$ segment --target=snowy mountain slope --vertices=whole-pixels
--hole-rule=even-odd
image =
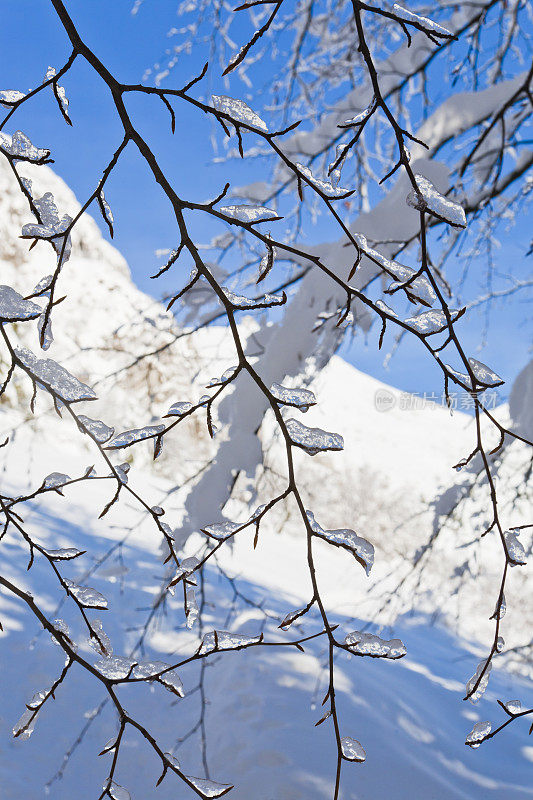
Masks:
[[[365,765],[344,765],[342,800],[389,797],[404,800],[414,796],[442,800],[513,799],[533,796],[530,780],[533,756],[526,734],[526,720],[475,752],[464,746],[464,737],[475,722],[494,714],[494,698],[533,701],[532,685],[496,672],[479,708],[462,702],[465,675],[477,659],[460,641],[419,617],[401,622],[393,631],[408,644],[408,655],[400,662],[384,663],[363,659],[337,659],[338,701],[344,734],[359,738],[368,753]],[[306,652],[271,648],[224,654],[206,672],[206,725],[208,764],[213,779],[235,782],[235,800],[297,800],[326,800],[330,798],[335,755],[329,723],[316,727],[324,691],[323,646],[320,639],[306,646]],[[33,692],[51,683],[62,663],[59,652],[19,603],[0,593],[0,614],[5,630],[0,639],[0,674],[4,688],[0,714],[0,782],[3,800],[36,800],[45,796],[43,786],[61,769],[63,758],[104,696],[80,670],[57,691],[56,700],[41,713],[30,741],[12,740],[10,731]],[[109,599],[110,611],[97,612],[119,655],[129,653],[140,633],[134,626],[142,624],[161,577],[157,540],[147,523],[129,503],[113,512],[109,521],[95,521],[94,509],[102,507],[107,491],[95,483],[90,490],[68,489],[69,503],[58,497],[36,503],[25,521],[46,547],[75,545],[89,551],[67,571],[74,580],[90,568],[92,574],[84,579]],[[135,714],[157,734],[165,748],[172,749],[188,773],[203,775],[198,737],[192,737],[174,751],[177,740],[195,725],[199,715],[198,666],[180,671],[187,695],[176,703],[161,687],[138,686],[121,690],[130,714]],[[105,778],[109,756],[96,757],[116,728],[108,705],[92,722],[66,765],[62,778],[51,782],[48,795],[56,800],[92,800]],[[74,611],[61,602],[61,593],[50,570],[39,560],[27,574],[21,544],[11,537],[3,543],[3,571],[25,589],[31,587],[37,601],[51,614],[67,619],[84,655],[95,660]],[[264,628],[267,641],[288,638],[275,627],[288,610],[308,598],[303,571],[294,570],[286,591],[273,591],[248,576],[243,546],[223,564],[230,575],[241,571],[239,590],[275,617]],[[155,790],[158,766],[141,739],[130,733],[123,750],[116,779],[137,798],[185,798],[191,795],[170,776]],[[263,613],[234,598],[232,585],[211,567],[206,572],[206,628],[226,626],[229,612],[231,630],[256,634],[264,625]],[[147,637],[145,658],[177,659],[195,650],[198,633],[184,633],[182,607],[178,598],[169,598],[167,611]],[[280,568],[279,537],[269,531],[254,557],[262,563],[262,576],[274,575]],[[346,557],[341,568],[358,582],[361,568]],[[335,617],[347,633],[354,626],[341,607]],[[149,480],[153,501],[160,501],[166,487]],[[319,629],[311,619],[297,631],[307,635]],[[42,471],[51,455],[42,452],[35,471]],[[134,528],[120,548],[110,551],[128,528]]]

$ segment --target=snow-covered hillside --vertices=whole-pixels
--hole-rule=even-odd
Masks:
[[[519,722],[476,752],[464,747],[464,738],[474,723],[496,713],[494,699],[533,701],[531,684],[515,676],[494,674],[479,708],[463,703],[464,681],[476,668],[486,603],[492,603],[492,573],[473,576],[461,605],[447,610],[444,584],[464,560],[463,547],[472,540],[483,496],[479,495],[467,523],[446,539],[425,572],[417,615],[395,621],[393,633],[405,641],[409,655],[397,663],[338,658],[338,694],[343,733],[360,739],[368,753],[365,765],[347,764],[343,772],[343,800],[379,798],[523,798],[533,796],[530,780],[533,751]],[[469,451],[473,434],[470,417],[457,412],[452,416],[439,405],[405,410],[399,393],[335,358],[311,384],[319,403],[305,417],[306,423],[343,433],[344,452],[295,459],[303,494],[324,527],[352,525],[376,545],[376,566],[370,581],[345,553],[318,544],[318,577],[329,609],[346,632],[373,619],[393,621],[396,613],[409,607],[409,596],[379,617],[387,592],[431,534],[432,512],[428,507],[439,487],[446,489],[457,477],[450,467]],[[232,796],[241,800],[329,799],[334,765],[333,737],[328,722],[315,729],[324,692],[324,644],[317,638],[301,653],[294,648],[268,648],[223,655],[202,673],[197,666],[184,668],[185,699],[174,702],[172,696],[143,685],[124,691],[125,702],[157,731],[166,749],[174,751],[188,774],[203,774],[201,740],[203,727],[211,777],[237,784]],[[198,399],[208,379],[232,365],[234,356],[226,329],[214,327],[184,338],[161,306],[134,288],[124,259],[102,238],[94,221],[84,216],[73,238],[73,256],[62,272],[59,290],[68,297],[54,312],[55,339],[49,353],[97,390],[100,399],[86,410],[120,429],[157,420],[172,401]],[[17,601],[0,592],[0,677],[3,699],[0,708],[0,796],[9,800],[38,799],[80,733],[82,740],[48,789],[53,800],[95,798],[106,775],[107,765],[95,757],[116,729],[109,706],[93,716],[103,697],[86,675],[65,685],[41,715],[30,742],[12,741],[10,731],[33,692],[50,684],[60,666],[60,654]],[[25,513],[25,524],[46,548],[75,546],[88,552],[70,566],[69,576],[88,582],[108,597],[110,609],[103,620],[118,655],[133,653],[164,578],[159,538],[142,508],[130,497],[98,521],[110,490],[101,482],[67,488],[68,500],[46,494]],[[278,508],[265,523],[256,550],[248,530],[206,570],[203,625],[256,634],[262,628],[268,640],[284,641],[277,625],[287,612],[306,603],[309,596],[304,540],[290,508]],[[106,473],[87,437],[81,438],[69,419],[59,419],[40,396],[34,418],[27,409],[32,388],[21,381],[0,403],[0,440],[11,437],[3,451],[3,491],[14,496],[38,485],[52,469],[76,476],[94,462],[98,474]],[[164,506],[169,524],[179,528],[192,479],[214,456],[216,444],[210,441],[201,418],[176,431],[154,470],[147,449],[133,452],[130,482],[150,503]],[[50,254],[39,245],[29,253],[16,234],[28,217],[4,162],[0,162],[0,280],[26,294],[50,268]],[[47,566],[37,561],[28,573],[25,546],[11,533],[0,542],[4,573],[32,594],[47,612],[68,619],[85,655],[95,658]],[[143,741],[128,736],[117,776],[136,798],[190,796],[170,775],[156,791],[157,767]],[[200,632],[184,630],[183,600],[168,597],[165,614],[157,615],[145,636],[146,657],[170,660],[195,650]],[[523,621],[532,618],[523,578],[508,598],[505,638],[514,645],[524,643]],[[76,200],[49,168],[25,169],[41,191],[52,191],[63,212],[76,210]],[[244,519],[250,497],[239,483],[225,512]],[[260,430],[268,465],[279,464],[269,416]],[[469,636],[470,645],[428,621],[436,611],[447,621],[456,614],[458,630]],[[259,476],[258,502],[270,495],[276,469]],[[510,497],[518,462],[511,461],[505,474]],[[197,533],[187,541],[187,556],[195,553],[204,539]],[[306,618],[304,634],[318,630],[318,621]],[[202,717],[200,679],[209,701]],[[254,322],[244,320],[243,330],[254,331]],[[137,361],[148,348],[158,353]]]

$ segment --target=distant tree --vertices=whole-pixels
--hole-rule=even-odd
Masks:
[[[153,83],[125,84],[95,54],[61,0],[49,0],[73,48],[69,60],[30,92],[2,91],[0,101],[7,111],[1,126],[0,147],[36,220],[21,229],[28,242],[48,241],[56,254],[56,268],[28,294],[19,287],[1,286],[0,311],[5,370],[3,394],[16,374],[23,373],[41,390],[90,437],[109,475],[52,473],[30,495],[0,498],[4,524],[0,538],[13,531],[28,545],[29,569],[37,557],[48,562],[63,592],[78,607],[93,647],[102,658],[95,666],[79,653],[65,625],[49,619],[30,593],[0,574],[0,585],[26,605],[65,653],[65,667],[50,688],[36,694],[14,730],[14,736],[28,738],[40,710],[77,664],[101,683],[118,715],[118,735],[103,749],[114,754],[101,796],[122,800],[130,794],[113,780],[126,730],[136,728],[161,760],[160,782],[171,771],[202,798],[220,797],[233,787],[186,775],[141,721],[127,713],[120,697],[119,685],[134,681],[157,682],[181,696],[180,665],[221,652],[270,644],[262,638],[221,631],[206,633],[195,655],[166,664],[113,656],[110,641],[90,610],[107,608],[107,600],[95,590],[63,578],[61,564],[84,555],[75,548],[48,550],[28,533],[21,511],[34,498],[75,483],[105,479],[113,484],[113,494],[100,516],[128,495],[149,513],[161,538],[170,575],[154,607],[163,602],[167,591],[182,591],[187,627],[195,625],[200,612],[194,586],[203,566],[244,529],[256,529],[273,508],[291,500],[307,543],[306,564],[313,592],[306,606],[289,614],[280,626],[284,631],[312,609],[319,614],[328,652],[328,688],[323,702],[337,750],[331,797],[339,798],[343,761],[365,761],[364,747],[345,732],[335,693],[335,655],[344,652],[361,657],[400,659],[406,652],[403,643],[356,630],[340,641],[322,597],[315,568],[317,538],[350,552],[368,574],[374,562],[374,546],[350,529],[326,530],[318,523],[323,509],[308,510],[294,459],[295,447],[310,455],[344,448],[341,435],[304,425],[297,416],[317,401],[304,382],[327,362],[350,326],[381,325],[380,349],[388,328],[399,338],[414,337],[441,371],[446,401],[456,389],[468,393],[475,409],[475,437],[458,469],[476,460],[484,477],[490,511],[486,529],[501,542],[501,580],[495,590],[494,630],[486,656],[467,685],[467,698],[483,694],[495,654],[501,652],[500,624],[509,567],[525,564],[525,549],[500,513],[491,456],[512,439],[531,446],[525,435],[504,428],[486,405],[483,392],[504,382],[493,370],[467,354],[456,324],[467,308],[457,302],[461,284],[444,273],[447,261],[458,251],[465,262],[487,256],[487,301],[493,297],[493,236],[501,216],[510,217],[527,205],[532,184],[528,176],[533,66],[523,64],[530,45],[531,5],[520,2],[474,2],[409,10],[349,2],[251,0],[233,10],[221,3],[191,2],[182,8],[204,22],[192,31],[198,43],[205,34],[226,75],[238,74],[245,85],[246,100],[215,93],[208,101],[197,97],[209,65],[193,78],[178,73],[176,55],[190,47],[191,27]],[[189,262],[193,269],[168,301],[179,318],[200,326],[224,317],[233,338],[236,363],[208,385],[208,393],[196,403],[177,402],[158,424],[142,425],[114,436],[107,423],[79,414],[76,403],[96,399],[94,391],[53,360],[40,358],[19,343],[17,329],[36,320],[43,350],[53,342],[51,326],[71,248],[71,233],[84,211],[96,205],[113,235],[113,216],[104,193],[126,148],[136,150],[167,198],[175,218],[176,246],[158,276]],[[82,60],[101,78],[103,91],[110,93],[124,135],[75,219],[61,213],[50,194],[37,198],[24,174],[24,163],[49,163],[51,150],[34,146],[26,134],[14,130],[17,110],[50,87],[66,123],[72,124],[63,78],[73,75]],[[244,202],[228,202],[230,182],[208,203],[178,194],[126,106],[129,95],[155,95],[166,108],[174,132],[177,107],[184,104],[215,123],[235,146],[227,155],[261,159],[254,184],[230,191]],[[188,496],[186,522],[175,532],[128,482],[129,463],[114,464],[110,454],[150,439],[157,459],[169,431],[193,414],[206,413],[208,432],[214,437],[214,411],[229,433]],[[273,417],[285,452],[285,466],[272,497],[243,522],[219,518],[240,474],[252,483],[264,457],[257,433],[267,412]],[[275,323],[264,331],[262,354],[247,356],[239,315],[276,310]],[[492,732],[489,723],[478,723],[466,739],[474,747],[531,710],[505,707],[506,721]],[[192,213],[227,232],[204,247],[191,236],[188,219]],[[335,233],[335,242],[309,246],[300,243],[320,212]],[[239,50],[231,41],[230,26],[245,12],[255,30]],[[182,547],[191,532],[200,529],[207,535],[200,557],[183,559]],[[235,251],[241,263],[230,281],[219,261]],[[274,76],[269,73],[266,90],[256,90],[268,55],[273,54]],[[290,637],[275,644],[300,648],[310,637]],[[499,444],[487,451],[486,425],[499,434]],[[525,291],[531,281],[514,280],[505,291]],[[406,319],[399,314],[402,300],[412,304]],[[276,234],[282,217],[290,223],[286,231]],[[160,86],[167,77],[175,84],[171,89]],[[254,281],[270,291],[249,288]]]

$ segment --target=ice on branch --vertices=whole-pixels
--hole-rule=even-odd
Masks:
[[[364,110],[360,112],[352,118],[347,120],[343,123],[337,126],[341,128],[348,127],[357,126],[361,124],[370,116],[374,109],[375,105],[375,98],[373,98],[371,102]]]
[[[330,450],[335,451],[343,450],[344,444],[343,437],[338,434],[325,431],[319,428],[311,428],[292,418],[286,421],[286,425],[287,431],[293,444],[306,451],[309,455],[313,456],[321,452]]]
[[[0,150],[15,159],[37,163],[43,163],[50,155],[49,149],[42,149],[33,145],[28,137],[22,131],[17,131],[10,137],[0,131]]]
[[[220,207],[219,211],[227,217],[231,218],[250,225],[265,221],[272,221],[281,219],[274,210],[261,206],[254,206],[242,204]]]
[[[195,589],[191,586],[186,586],[186,601],[185,605],[186,621],[186,625],[189,630],[192,629],[199,616],[199,610],[196,598]]]
[[[348,550],[353,553],[358,562],[364,567],[367,575],[369,575],[374,562],[374,548],[372,544],[365,539],[357,535],[353,530],[347,529],[343,529],[327,530],[323,529],[315,519],[312,511],[306,511],[306,515],[312,530],[315,535],[334,545]]]
[[[216,110],[229,116],[233,120],[258,129],[268,134],[268,128],[265,122],[244,102],[224,95],[220,96],[212,95],[212,99],[213,105]]]
[[[366,753],[359,741],[347,736],[341,738],[341,749],[343,758],[349,761],[358,762],[364,762],[366,759]]]
[[[183,401],[174,403],[169,409],[166,416],[176,416],[180,417],[189,412],[194,406],[189,402]]]
[[[398,314],[383,301],[379,299],[376,302],[376,306],[379,310],[384,312],[384,313],[394,317],[398,317]]]
[[[521,700],[511,700],[504,703],[505,708],[509,714],[514,715],[519,714],[522,710]]]
[[[258,283],[265,279],[273,267],[277,252],[275,248],[267,243],[267,251],[262,257],[260,262],[259,271],[257,282]]]
[[[33,290],[31,294],[37,296],[45,293],[50,287],[52,283],[53,279],[53,275],[47,275],[42,278],[36,285]]]
[[[222,541],[228,538],[242,527],[243,527],[243,523],[239,523],[228,521],[210,524],[201,529],[202,531],[212,538]]]
[[[135,665],[132,669],[130,677],[133,679],[144,680],[151,678],[155,678],[160,673],[169,668],[170,664],[160,661],[144,661]]]
[[[411,280],[411,275],[415,275],[415,271],[407,267],[404,267],[405,272],[409,272],[412,274],[390,284],[385,292],[392,294],[399,290],[403,290],[409,295],[413,297],[426,306],[432,306],[438,299],[433,287],[427,277],[422,275]]]
[[[18,738],[22,740],[28,740],[31,736],[34,730],[35,724],[37,720],[37,714],[34,710],[26,709],[12,730],[13,736],[14,738]]]
[[[407,22],[417,23],[424,28],[440,36],[450,37],[453,35],[450,31],[439,24],[428,18],[414,13],[397,4],[393,4],[393,13],[399,18]]]
[[[206,386],[206,388],[211,388],[222,385],[227,382],[231,380],[234,376],[238,369],[237,365],[229,368],[224,372],[220,378],[212,378]]]
[[[84,554],[87,551],[82,551],[75,548],[63,548],[61,549],[44,550],[45,555],[50,559],[54,561],[59,561],[72,560]]]
[[[379,252],[368,246],[366,238],[363,234],[355,234],[354,239],[359,247],[368,258],[381,267],[389,274],[398,279],[388,287],[387,292],[392,293],[402,289],[423,303],[430,306],[437,300],[437,296],[431,284],[426,276],[421,275],[412,280],[414,275],[416,274],[415,270],[396,261],[388,258]]]
[[[63,619],[59,618],[54,620],[53,625],[53,629],[62,634],[68,639],[70,639],[70,631],[68,625]],[[51,640],[54,644],[59,645],[55,637],[51,635]]]
[[[256,636],[249,636],[242,634],[216,630],[204,635],[200,648],[198,652],[202,655],[218,650],[226,650],[239,649],[246,646],[260,643],[263,638],[263,634]]]
[[[63,579],[69,593],[81,606],[89,608],[95,608],[103,610],[108,608],[108,601],[100,592],[90,587],[79,585],[68,579]]]
[[[476,704],[484,693],[487,687],[492,666],[492,662],[485,659],[478,663],[478,665],[475,673],[469,680],[466,685],[466,693],[471,703]],[[478,684],[474,692],[471,694],[473,688]]]
[[[277,383],[273,383],[270,388],[270,392],[279,404],[296,407],[305,413],[311,406],[316,404],[316,398],[313,392],[305,389],[289,388],[283,386]]]
[[[110,441],[108,443],[104,449],[108,450],[125,448],[130,446],[135,443],[162,433],[165,429],[165,425],[153,425],[151,426],[146,426],[142,428],[129,430],[117,435]]]
[[[407,204],[413,208],[422,211],[427,211],[442,220],[456,227],[465,228],[467,224],[466,217],[464,210],[460,205],[452,201],[441,195],[430,181],[420,174],[416,174],[415,177],[418,191],[412,190],[407,197]]]
[[[130,676],[135,661],[129,658],[114,656],[110,656],[98,660],[94,663],[94,667],[106,678],[110,680],[121,680]]]
[[[38,305],[31,301],[25,299],[11,287],[3,284],[0,288],[0,320],[3,322],[10,322],[30,320],[38,318],[42,314],[42,309]]]
[[[55,85],[55,90],[56,98],[60,106],[62,112],[67,121],[70,122],[68,111],[69,101],[66,95],[65,89],[56,82]],[[54,67],[50,66],[48,68],[43,82],[50,80],[56,75],[56,71]]]
[[[0,90],[0,104],[8,107],[14,105],[25,97],[25,94],[17,90]]]
[[[114,469],[114,473],[121,483],[125,486],[128,482],[128,473],[130,469],[130,465],[126,462],[115,466]]]
[[[109,797],[113,800],[131,800],[131,796],[128,790],[114,781],[111,782],[107,791]],[[108,784],[104,784],[103,789],[105,789]]]
[[[15,355],[33,379],[40,383],[50,387],[53,393],[66,403],[70,403],[96,399],[96,395],[91,388],[81,382],[60,365],[51,359],[39,359],[27,347],[14,348]]]
[[[480,382],[490,386],[494,386],[503,384],[504,380],[488,367],[484,364],[473,358],[468,358],[468,361],[476,379]]]
[[[525,551],[515,532],[511,531],[505,531],[504,536],[506,549],[511,566],[524,565],[528,564]]]
[[[42,342],[41,346],[44,351],[48,350],[53,341],[52,322],[51,314],[47,314],[44,312],[39,316],[38,323],[39,341]]]
[[[466,738],[465,743],[474,749],[478,748],[483,740],[490,734],[492,727],[490,721],[483,721],[476,723]]]
[[[105,197],[103,189],[101,189],[98,196],[99,203],[104,219],[108,225],[111,231],[113,225],[114,219],[112,211]]]
[[[336,146],[335,154],[335,158],[328,166],[328,173],[331,177],[332,184],[336,187],[340,181],[342,168],[345,162],[347,155],[346,145],[340,144]]]
[[[306,612],[307,608],[301,608],[290,612],[286,615],[278,627],[282,630],[288,630],[295,620],[299,618]]]
[[[51,694],[51,688],[46,688],[48,689],[41,690],[35,693],[29,703],[27,703],[27,707],[31,709],[37,709],[41,707],[46,700]]]
[[[208,798],[218,798],[223,796],[233,788],[234,785],[218,783],[209,779],[199,778],[190,776],[186,776],[188,780],[203,797]]]
[[[175,670],[171,670],[159,676],[157,680],[170,692],[180,697],[184,697],[185,695],[182,682]]]
[[[108,441],[114,433],[114,428],[106,425],[103,421],[90,418],[84,415],[79,415],[78,420],[84,428],[88,435],[89,435],[98,443],[102,444]]]
[[[235,309],[244,310],[250,310],[260,308],[268,308],[285,304],[287,299],[285,292],[280,295],[276,295],[266,294],[256,299],[250,298],[240,295],[234,293],[225,287],[221,287],[226,297]]]
[[[61,487],[67,483],[71,480],[70,476],[66,474],[57,472],[53,472],[46,477],[43,482],[42,487],[44,489],[57,489]]]
[[[355,631],[345,636],[345,643],[351,652],[358,655],[392,659],[398,659],[406,655],[406,648],[402,641],[398,639],[385,640],[376,635],[366,632]]]
[[[30,223],[23,225],[21,233],[23,238],[32,238],[50,240],[62,264],[69,259],[71,251],[71,241],[69,235],[66,240],[64,235],[69,228],[73,220],[69,215],[64,215],[60,218],[59,213],[52,194],[48,192],[34,202],[42,221],[41,223]]]
[[[177,758],[170,753],[166,752],[164,755],[169,763],[172,767],[179,771],[181,771],[180,763]]]
[[[90,647],[95,650],[95,652],[104,657],[107,658],[111,657],[113,653],[113,648],[109,637],[103,629],[102,623],[98,618],[91,621],[90,626],[93,634],[87,641]]]
[[[172,580],[168,586],[169,591],[174,595],[176,584],[185,577],[192,575],[201,562],[195,555],[182,560]],[[193,582],[193,580],[189,578],[189,581]]]
[[[446,316],[444,312],[440,310],[430,310],[422,313],[416,316],[405,319],[406,324],[423,335],[430,335],[441,331],[446,328],[448,324]],[[458,312],[455,309],[449,312],[453,323],[454,317]]]
[[[497,619],[497,618],[501,619],[505,616],[506,612],[506,604],[505,595],[502,593],[501,603],[498,601],[495,609],[491,619]]]
[[[335,186],[330,182],[320,179],[313,175],[312,170],[308,167],[299,163],[295,163],[299,173],[305,177],[309,182],[313,186],[320,192],[331,199],[337,199],[349,196],[354,190],[349,190],[341,187]]]

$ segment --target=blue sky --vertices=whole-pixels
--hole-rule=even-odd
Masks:
[[[64,124],[49,92],[43,93],[25,110],[18,111],[15,126],[27,133],[37,146],[52,148],[56,171],[66,180],[81,201],[89,194],[122,136],[107,90],[81,59],[64,83],[69,98],[73,129]],[[66,4],[82,35],[114,73],[123,81],[140,82],[145,69],[157,61],[168,43],[166,33],[176,21],[177,0],[146,0],[136,17],[129,14],[134,0],[101,1],[71,0]],[[170,276],[156,285],[149,278],[159,263],[154,254],[155,248],[172,248],[175,244],[172,214],[165,199],[133,150],[125,153],[106,195],[115,215],[115,244],[128,260],[134,280],[143,290],[158,295],[176,287],[175,278]],[[170,134],[168,113],[154,97],[130,98],[129,109],[179,192],[202,201],[217,194],[226,177],[224,167],[212,164],[211,123],[202,116],[180,105],[177,109],[178,137]],[[3,21],[0,37],[2,57],[2,88],[29,90],[41,80],[49,64],[59,69],[69,56],[69,43],[49,2],[29,0],[3,0]],[[510,382],[530,357],[531,323],[523,321],[532,309],[524,299],[494,305],[487,345],[478,352],[484,324],[483,310],[472,312],[460,327],[469,353],[486,362]],[[417,342],[405,342],[385,369],[382,362],[387,349],[377,353],[377,330],[366,337],[360,334],[341,348],[343,357],[360,369],[403,390],[419,392],[442,391],[439,373]],[[520,277],[531,273],[533,260],[524,258],[525,246],[530,241],[531,222],[524,216],[516,228],[505,236],[496,255],[499,271],[506,273],[510,264]],[[260,164],[250,165],[245,162],[232,165],[231,179],[235,186],[258,178]],[[186,82],[204,61],[205,49],[200,47],[176,74],[176,80]],[[480,264],[478,275],[474,266],[467,289],[472,295],[483,291],[483,271]],[[202,240],[201,220],[191,219],[191,231]],[[105,236],[108,231],[93,210]],[[308,238],[320,237],[320,226]],[[235,83],[236,94],[242,93],[242,84]]]

